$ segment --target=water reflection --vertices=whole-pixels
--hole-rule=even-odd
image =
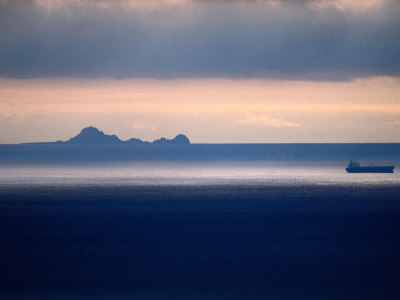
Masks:
[[[58,166],[54,165],[42,166],[8,166],[0,169],[0,185],[30,184],[37,185],[43,184],[72,185],[141,185],[145,184],[158,185],[218,185],[222,184],[233,185],[302,185],[313,184],[328,185],[377,184],[392,185],[400,183],[399,173],[389,174],[347,174],[342,166],[325,164],[308,166],[306,163],[293,166],[288,163],[279,165],[274,165],[265,163],[248,162],[231,164],[225,163],[213,164],[183,163],[178,164],[164,163],[133,163],[121,165],[114,165]]]

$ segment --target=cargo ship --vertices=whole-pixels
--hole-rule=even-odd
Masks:
[[[394,166],[360,166],[360,163],[356,162],[354,162],[350,160],[350,162],[348,166],[345,170],[349,173],[393,173]]]

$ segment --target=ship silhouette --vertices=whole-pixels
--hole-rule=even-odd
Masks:
[[[361,166],[359,162],[354,162],[350,160],[348,167],[345,170],[349,173],[393,173],[394,166]]]

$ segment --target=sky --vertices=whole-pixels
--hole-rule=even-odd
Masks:
[[[400,142],[400,1],[392,0],[167,0],[51,0],[0,0],[0,143],[12,143],[66,140],[75,135],[84,127],[92,125],[109,134],[117,134],[122,140],[135,137],[150,141],[162,137],[172,138],[182,132],[195,143],[386,142]]]

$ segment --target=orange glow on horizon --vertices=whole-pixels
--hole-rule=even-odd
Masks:
[[[177,113],[206,114],[267,112],[274,111],[323,114],[332,113],[351,113],[365,111],[400,114],[400,88],[398,80],[387,78],[376,78],[343,83],[309,82],[291,82],[287,81],[279,82],[264,80],[212,80],[208,79],[190,80],[90,80],[85,81],[29,80],[0,80],[0,85],[4,86],[0,98],[0,114],[10,116],[14,115],[67,113],[98,113],[105,114],[138,113],[170,114]]]
[[[208,136],[203,131],[212,125],[221,128],[220,136],[227,141],[238,138],[247,132],[249,141],[258,141],[263,137],[259,130],[278,130],[282,128],[289,137],[277,135],[278,141],[290,141],[303,135],[302,140],[309,141],[320,139],[314,130],[334,132],[336,127],[350,126],[351,130],[362,130],[360,123],[367,130],[368,126],[385,129],[394,139],[400,117],[400,80],[396,78],[374,78],[345,82],[316,82],[256,80],[197,79],[183,80],[106,80],[20,80],[0,79],[0,117],[5,122],[24,123],[36,119],[45,124],[47,119],[64,118],[80,120],[69,125],[75,130],[90,124],[110,124],[111,120],[126,119],[124,127],[126,137],[132,136],[131,130],[144,139],[161,136],[160,130],[167,130],[173,132],[187,128],[199,134],[198,141],[207,141]],[[332,133],[332,140],[340,139],[340,135]],[[367,124],[361,123],[366,118],[370,120]],[[381,135],[377,133],[374,139],[379,139]],[[242,129],[243,134],[235,136]]]

